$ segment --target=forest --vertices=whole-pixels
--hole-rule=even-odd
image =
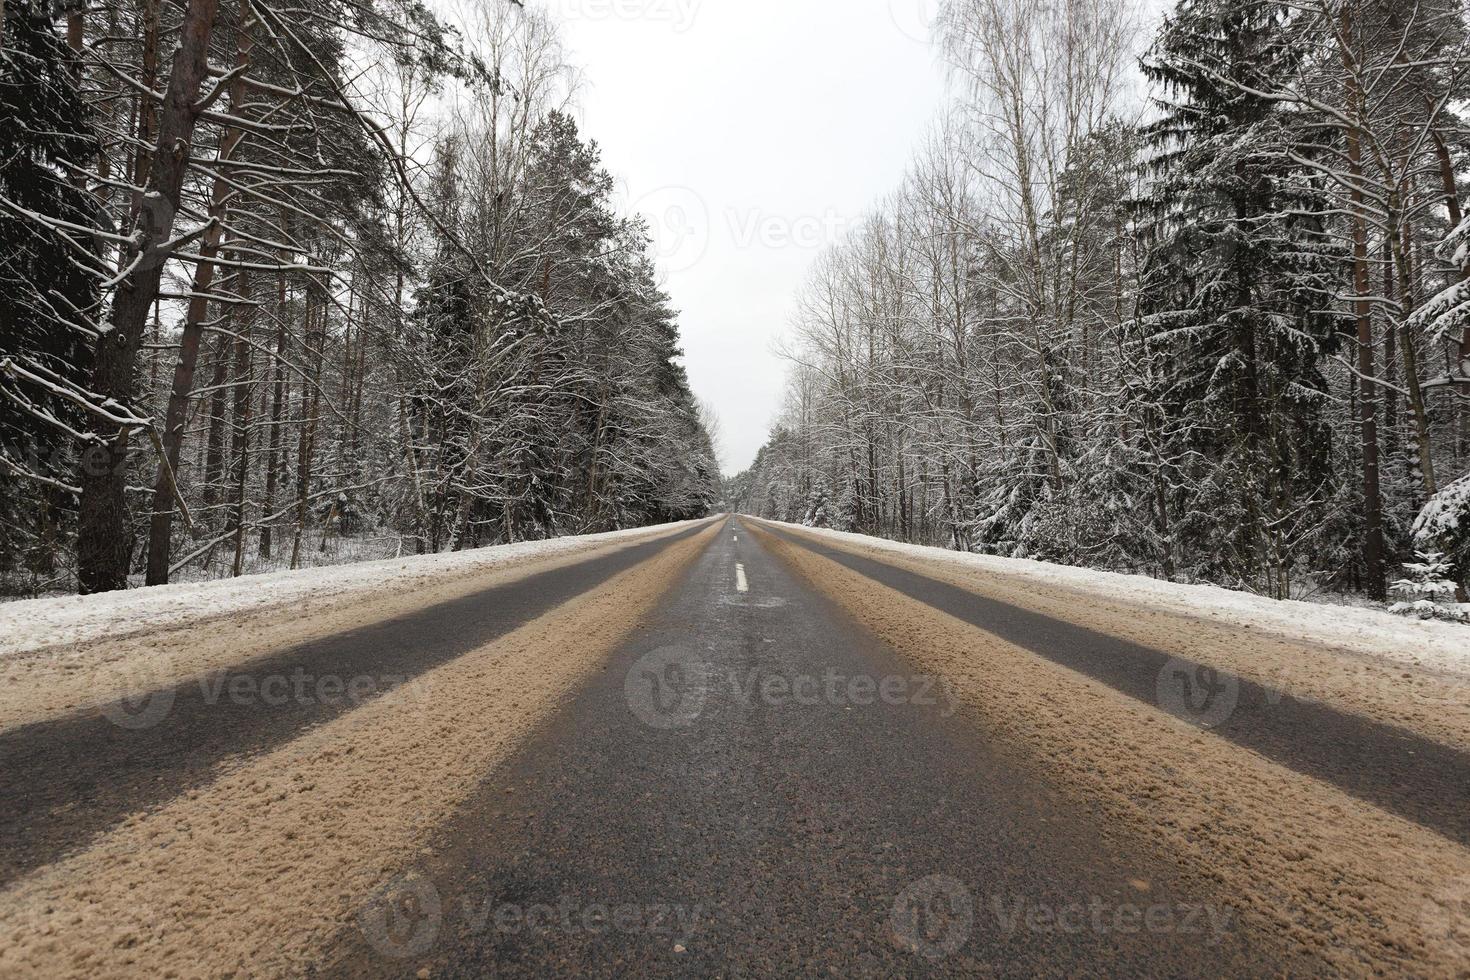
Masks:
[[[614,529],[704,515],[719,496],[719,470],[706,422],[680,363],[678,316],[659,284],[644,221],[616,213],[614,180],[569,111],[579,81],[552,18],[515,0],[485,0],[451,21],[412,0],[62,0],[2,0],[0,73],[0,594],[84,592]]]
[[[1470,222],[1465,213],[1470,52],[1463,5],[1452,0],[1180,0],[1147,26],[1126,0],[952,0],[944,5],[935,38],[950,73],[953,100],[896,189],[812,268],[784,352],[793,366],[779,420],[752,467],[726,484],[735,507],[750,514],[958,549],[1229,586],[1275,597],[1394,601],[1399,612],[1456,617],[1470,576]]]

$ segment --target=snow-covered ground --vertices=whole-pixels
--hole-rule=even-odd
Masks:
[[[116,636],[130,636],[228,616],[344,597],[385,588],[399,580],[408,588],[536,560],[559,558],[600,546],[629,542],[649,534],[666,533],[699,521],[606,533],[518,543],[457,552],[399,558],[136,589],[95,595],[53,597],[0,603],[0,657]]]
[[[1178,584],[1141,575],[1122,574],[1035,561],[957,552],[940,548],[906,544],[858,534],[786,524],[793,529],[827,540],[846,549],[884,553],[1050,585],[1197,618],[1267,630],[1292,639],[1400,661],[1420,667],[1459,672],[1470,672],[1470,627],[1446,622],[1424,621],[1392,615],[1383,610],[1274,599],[1207,585]]]

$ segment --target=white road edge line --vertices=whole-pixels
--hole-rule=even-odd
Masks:
[[[748,583],[745,570],[743,564],[737,562],[736,567],[736,588],[739,593],[745,593],[749,591]]]

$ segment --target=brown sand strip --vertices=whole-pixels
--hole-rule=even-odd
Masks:
[[[961,568],[949,563],[926,561],[824,535],[816,543],[897,567],[1010,605],[1220,669],[1287,696],[1319,702],[1415,733],[1448,746],[1470,751],[1470,673],[1460,674],[1408,665],[1304,642],[1262,630],[1164,612],[1114,596],[1081,592],[1057,584]],[[781,531],[801,537],[801,531],[782,526]]]
[[[1143,846],[1175,855],[1183,869],[1213,883],[1221,894],[1242,909],[1249,924],[1328,959],[1347,974],[1398,973],[1439,977],[1470,977],[1470,849],[1239,748],[853,572],[758,528],[763,543],[887,643],[925,669],[943,674],[989,736],[1029,754],[1062,788],[1096,808],[1109,825]]]
[[[715,524],[549,614],[249,763],[154,811],[133,818],[85,851],[23,878],[0,895],[0,976],[298,974],[311,965],[315,952],[391,874],[407,865],[422,848],[421,842],[527,734],[629,634],[718,531]]]
[[[52,720],[130,696],[173,686],[275,654],[284,649],[383,622],[481,591],[679,532],[678,528],[654,531],[552,558],[529,556],[515,558],[486,570],[439,572],[431,561],[406,563],[404,575],[378,588],[328,593],[284,607],[268,605],[223,617],[204,618],[184,627],[128,635],[126,623],[118,623],[119,635],[57,649],[46,649],[0,657],[0,730]]]

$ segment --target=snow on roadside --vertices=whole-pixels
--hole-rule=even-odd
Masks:
[[[673,531],[702,522],[692,521],[605,533],[525,542],[463,551],[269,573],[238,578],[183,583],[84,596],[72,595],[0,603],[0,658],[48,648],[169,629],[218,618],[334,598],[386,588],[402,578],[411,589],[435,582],[528,562],[562,557],[596,547],[629,543],[641,537]]]
[[[1470,673],[1470,628],[1456,624],[1398,617],[1381,610],[1268,598],[1215,586],[1173,583],[1138,574],[1123,574],[1029,560],[957,552],[941,548],[901,543],[859,534],[768,521],[829,540],[836,546],[888,553],[1007,577],[1013,580],[1028,580],[1162,611],[1239,626],[1268,630],[1284,637],[1435,670]]]

